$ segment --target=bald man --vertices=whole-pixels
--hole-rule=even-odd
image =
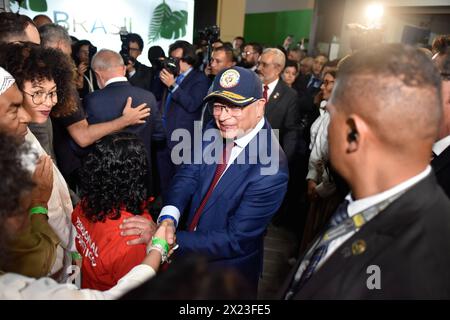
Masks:
[[[327,230],[322,233],[293,270],[283,293],[285,299],[450,299],[450,221],[450,202],[438,184],[429,164],[432,146],[437,136],[441,114],[441,80],[431,61],[418,49],[397,44],[390,44],[359,51],[344,61],[340,67],[332,96],[327,107],[330,113],[329,138],[330,157],[333,166],[351,187],[351,192],[330,220]]]
[[[91,68],[95,72],[100,90],[94,92],[90,94],[83,99],[83,103],[89,124],[94,124],[108,122],[121,116],[128,97],[132,98],[134,104],[146,103],[151,109],[151,116],[144,119],[144,123],[124,128],[125,131],[134,133],[142,139],[147,152],[149,167],[149,172],[151,172],[151,148],[152,140],[165,141],[165,135],[161,120],[161,116],[157,107],[154,95],[148,91],[130,84],[125,76],[126,70],[122,57],[118,53],[111,50],[103,49],[98,52],[92,59]],[[148,176],[148,190],[151,190],[151,176]]]
[[[53,22],[47,15],[41,14],[37,14],[33,19],[33,21],[36,27],[39,28],[43,26],[48,24],[52,24]]]

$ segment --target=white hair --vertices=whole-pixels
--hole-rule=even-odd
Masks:
[[[91,68],[94,70],[108,70],[110,69],[124,66],[124,63],[122,58],[120,54],[112,50],[106,49],[102,49],[99,51],[93,56],[91,64]]]
[[[276,48],[266,48],[263,52],[263,54],[269,53],[269,54],[273,55],[273,62],[281,67],[281,69],[284,69],[286,61],[286,57],[285,55],[280,49]]]

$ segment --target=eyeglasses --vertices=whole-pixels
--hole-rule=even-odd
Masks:
[[[129,51],[140,51],[138,52],[142,51],[138,48],[129,48]]]
[[[211,104],[208,106],[211,114],[215,115],[213,116],[218,116],[222,114],[222,110],[225,109],[227,113],[231,116],[236,117],[242,116],[242,112],[245,107],[233,106],[229,106],[217,104]]]
[[[243,56],[252,55],[250,54],[254,54],[257,52],[253,52],[247,51],[246,52],[242,52],[241,55]]]
[[[330,84],[334,84],[335,81],[333,80],[330,81],[326,80],[324,82],[323,80],[323,85],[326,86],[328,86]]]
[[[46,101],[48,97],[50,97],[50,101],[54,104],[58,103],[57,102],[57,91],[54,91],[47,93],[43,91],[38,91],[32,94],[31,94],[27,92],[23,91],[26,94],[32,97],[32,100],[34,104],[38,105],[42,104]]]
[[[270,65],[276,65],[276,64],[272,62],[273,63],[268,63],[261,61],[260,61],[257,63],[257,67],[261,66],[262,68],[266,68]]]

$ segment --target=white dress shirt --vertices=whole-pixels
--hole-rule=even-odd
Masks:
[[[225,174],[229,167],[250,142],[258,133],[264,125],[265,121],[263,117],[251,131],[245,135],[241,137],[234,140],[235,144],[231,151],[231,154],[226,168],[221,177]],[[167,215],[174,217],[177,222],[177,226],[180,218],[180,212],[178,208],[172,205],[167,205],[162,208],[159,217]]]
[[[406,190],[425,178],[431,173],[431,167],[429,164],[424,171],[413,177],[381,193],[371,196],[357,200],[352,199],[351,194],[347,194],[346,198],[349,202],[347,210],[349,217],[352,217],[357,214],[371,207],[388,199],[401,192]],[[348,239],[356,232],[351,232],[334,240],[329,244],[327,252],[323,259],[320,262],[317,269]],[[383,214],[381,211],[379,214]]]
[[[306,179],[315,181],[317,183],[316,190],[320,197],[325,198],[333,194],[336,190],[336,186],[329,175],[327,170],[325,170],[325,166],[328,160],[328,128],[330,120],[329,113],[325,110],[327,101],[322,101],[320,107],[322,113],[320,117],[315,121],[311,127],[311,140],[310,144],[311,152],[308,164],[308,173]]]
[[[368,208],[376,205],[411,187],[425,178],[431,173],[431,166],[428,165],[424,171],[413,177],[381,193],[357,200],[353,199],[349,193],[346,198],[349,202],[347,210],[349,217],[352,217]],[[325,256],[321,259],[316,268],[315,273],[341,245],[355,234],[358,230],[344,234],[344,235],[330,242]],[[306,268],[308,264],[308,260],[304,259],[301,263],[295,275],[295,279],[299,279]],[[315,250],[318,243],[321,239],[318,239],[305,256],[310,256],[312,250]],[[383,215],[383,212],[378,213]]]
[[[450,146],[450,135],[449,135],[438,141],[434,144],[432,149],[434,153],[438,156],[448,147]]]
[[[269,101],[272,94],[275,88],[279,81],[279,78],[276,79],[276,80],[266,85],[268,86],[267,97],[268,101]],[[264,93],[264,86],[265,86],[263,83],[263,87],[262,89]]]
[[[124,77],[120,76],[122,77],[116,77],[112,78],[105,82],[105,87],[112,83],[127,81],[129,80],[127,78],[123,76]]]

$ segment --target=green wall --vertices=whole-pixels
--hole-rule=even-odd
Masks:
[[[282,45],[285,38],[290,34],[294,35],[294,44],[302,38],[309,38],[310,29],[312,21],[313,13],[313,9],[308,9],[306,10],[287,11],[281,12],[247,14],[245,15],[244,36],[247,42],[258,42],[270,46]]]

